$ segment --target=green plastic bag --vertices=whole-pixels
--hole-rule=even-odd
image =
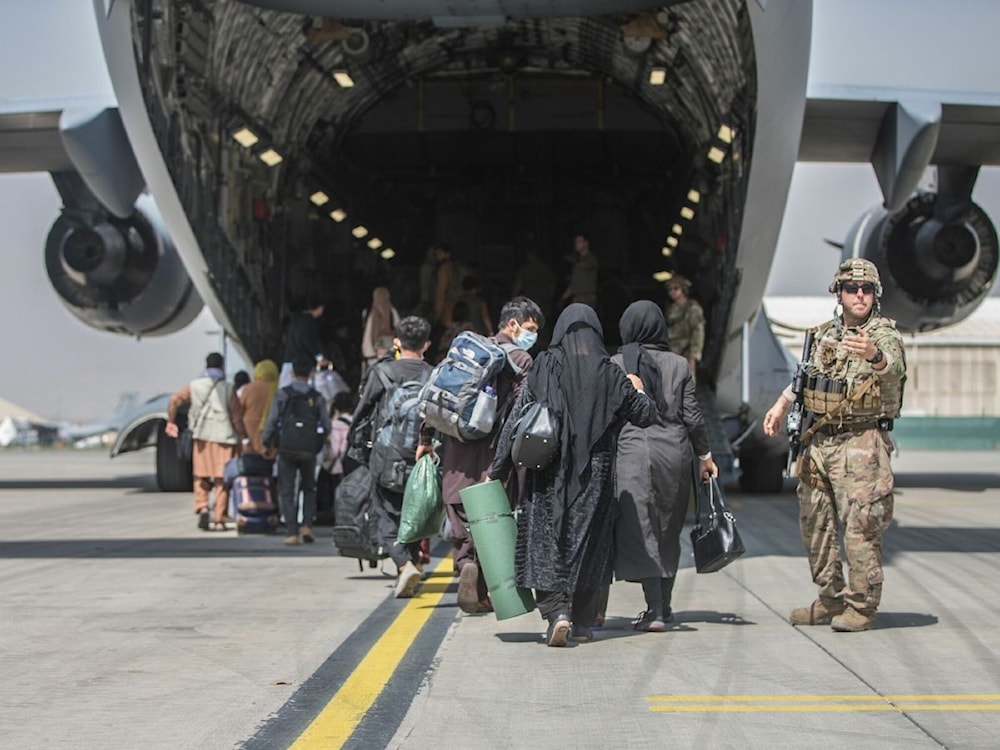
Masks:
[[[397,538],[400,543],[412,543],[437,535],[442,527],[445,510],[442,498],[441,485],[438,473],[437,461],[429,454],[425,454],[416,463],[405,485],[400,522]]]

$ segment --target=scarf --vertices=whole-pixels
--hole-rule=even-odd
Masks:
[[[656,401],[658,413],[663,417],[667,414],[667,403],[663,389],[660,369],[647,350],[669,351],[669,341],[667,328],[663,313],[659,306],[649,300],[642,300],[630,304],[623,313],[619,324],[622,343],[622,351],[625,368],[628,373],[637,374],[643,382],[645,390]]]
[[[261,430],[265,427],[273,399],[276,392],[279,378],[279,371],[277,365],[274,361],[267,359],[257,363],[254,368],[254,379],[268,382],[269,389],[260,424]]]

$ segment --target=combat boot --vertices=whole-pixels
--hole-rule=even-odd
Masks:
[[[845,611],[846,605],[841,599],[825,600],[819,598],[809,605],[795,609],[790,613],[789,620],[792,625],[830,625],[834,618]]]
[[[845,611],[832,619],[831,626],[834,631],[843,632],[860,632],[874,628],[876,617],[874,611],[865,612],[848,606]]]

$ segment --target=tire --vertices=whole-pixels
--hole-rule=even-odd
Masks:
[[[740,457],[741,473],[739,481],[741,490],[749,494],[777,494],[781,493],[784,483],[783,473],[785,465],[785,457],[780,456],[776,457]]]
[[[156,455],[156,479],[158,488],[164,492],[192,492],[193,486],[192,462],[178,459],[176,447],[176,440],[168,436],[165,431],[166,422],[161,422],[157,430]]]

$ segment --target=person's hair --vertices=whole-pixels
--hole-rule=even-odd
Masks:
[[[478,285],[478,281],[476,276],[470,274],[465,276],[462,280],[461,284],[463,291],[470,292],[476,289]]]
[[[586,233],[582,232],[577,232],[574,237],[579,237],[583,239],[588,245],[590,242],[589,236]]]
[[[307,357],[296,357],[292,363],[293,372],[295,376],[301,378],[308,377],[315,367],[316,362],[313,358]]]
[[[384,335],[375,339],[373,348],[377,351],[382,350],[387,353],[393,348],[393,337],[390,335]]]
[[[352,413],[354,409],[354,394],[350,391],[340,391],[334,395],[331,404],[331,410],[343,413]]]
[[[221,353],[213,352],[206,356],[206,368],[216,368],[220,369],[224,368],[224,359]]]
[[[452,318],[453,322],[464,322],[469,320],[469,306],[467,302],[463,300],[459,300],[454,303],[452,310]]]
[[[408,351],[419,352],[429,339],[431,327],[428,321],[418,316],[409,316],[399,321],[394,333],[399,340],[402,348]]]
[[[531,319],[535,320],[540,328],[544,327],[545,321],[543,313],[537,303],[525,296],[518,296],[505,303],[501,311],[500,318],[500,322],[501,326],[505,325],[508,320],[512,318],[518,323],[522,324]]]
[[[325,300],[322,294],[318,292],[310,292],[305,299],[305,310],[311,311],[321,306],[325,306]]]
[[[249,383],[251,380],[249,373],[244,370],[240,370],[234,375],[233,382],[235,388],[239,388]]]

